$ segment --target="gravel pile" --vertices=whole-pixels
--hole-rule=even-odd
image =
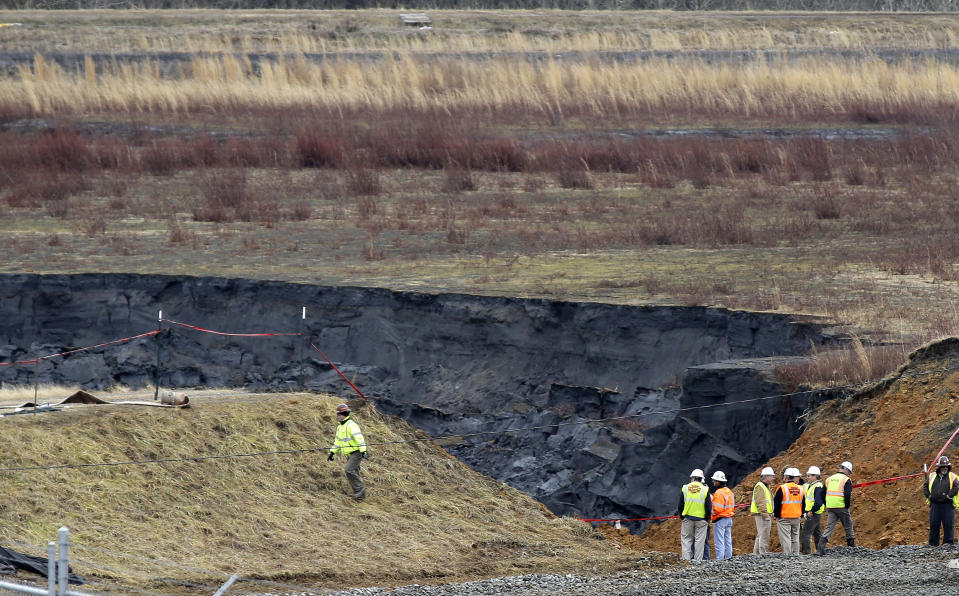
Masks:
[[[648,569],[652,560],[661,560],[663,556],[652,553],[637,553],[637,570],[598,577],[535,574],[437,586],[412,585],[393,588],[359,588],[334,592],[316,592],[329,596],[478,596],[493,595],[516,596],[543,596],[561,594],[588,596],[641,596],[666,595],[687,596],[734,595],[738,596],[780,594],[907,595],[925,596],[956,594],[959,589],[959,551],[955,547],[898,546],[880,550],[872,550],[861,547],[838,547],[829,549],[826,556],[787,557],[780,554],[737,556],[730,560],[677,565],[664,569]],[[306,592],[294,596],[312,596]]]

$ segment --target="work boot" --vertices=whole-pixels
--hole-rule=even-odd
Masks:
[[[854,537],[850,539],[847,539],[847,546],[851,547],[855,547],[856,546]]]
[[[821,538],[816,544],[816,552],[815,554],[819,556],[824,556],[825,552],[825,543]]]

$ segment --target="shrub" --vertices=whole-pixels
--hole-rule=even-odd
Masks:
[[[176,171],[180,165],[179,149],[178,144],[171,141],[162,141],[154,140],[141,149],[139,157],[140,168],[156,176],[164,176],[169,175]]]
[[[313,129],[304,131],[297,135],[293,152],[297,163],[300,167],[311,168],[338,167],[344,163],[346,156],[350,153],[348,145],[345,139],[339,135],[325,134]]]
[[[477,189],[477,185],[471,171],[467,169],[455,169],[446,169],[446,174],[445,181],[443,185],[443,191],[449,193],[454,193],[468,191],[473,191]]]
[[[198,186],[208,207],[219,208],[239,208],[247,199],[247,180],[245,170],[238,168],[232,168],[227,170],[214,171],[200,177]]]
[[[814,387],[838,386],[861,383],[880,379],[895,371],[905,358],[906,350],[905,346],[882,346],[866,347],[858,337],[853,337],[847,348],[814,353],[809,360],[777,366],[773,371],[785,391],[792,392],[803,386]]]
[[[37,135],[35,142],[37,163],[43,167],[61,171],[80,172],[88,169],[97,161],[85,138],[73,131],[55,130],[54,131]]]
[[[578,168],[561,168],[557,174],[557,181],[562,188],[569,189],[590,189],[594,188],[594,182],[589,172],[582,167]]]
[[[376,172],[365,169],[350,170],[347,175],[346,186],[349,193],[357,195],[370,196],[380,195],[383,190],[380,181],[379,176]]]

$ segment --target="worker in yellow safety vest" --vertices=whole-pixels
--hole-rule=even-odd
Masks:
[[[773,469],[767,466],[760,472],[760,479],[754,486],[750,511],[753,516],[757,530],[757,534],[754,544],[753,554],[763,554],[768,552],[773,508],[773,499],[768,486],[775,478],[775,473]]]
[[[784,483],[777,487],[774,498],[774,516],[777,520],[777,526],[779,539],[784,555],[799,555],[799,539],[803,497],[801,488],[798,483],[801,479],[801,475],[798,469],[793,467],[788,467],[784,472]]]
[[[682,521],[681,532],[681,558],[687,560],[702,561],[704,556],[708,523],[711,513],[711,501],[708,496],[709,490],[705,483],[705,477],[701,469],[694,469],[690,475],[691,481],[682,487],[679,514]]]
[[[821,470],[816,466],[809,466],[806,475],[806,483],[804,489],[803,517],[800,538],[801,554],[811,554],[811,543],[816,544],[821,536],[821,519],[825,509],[825,487],[821,480]]]
[[[336,406],[336,415],[338,423],[335,434],[334,443],[329,452],[328,461],[332,461],[337,453],[347,456],[347,462],[344,471],[352,490],[353,499],[361,500],[366,497],[366,489],[360,475],[360,467],[362,460],[368,458],[367,445],[359,426],[351,417],[351,412],[348,404],[342,403]]]
[[[711,478],[713,485],[711,519],[713,523],[713,538],[716,560],[722,560],[731,558],[733,554],[731,530],[733,523],[733,516],[735,512],[735,500],[733,492],[727,485],[727,479],[723,471],[716,471]]]
[[[848,475],[852,473],[853,466],[851,462],[845,461],[840,465],[837,473],[829,477],[825,483],[826,491],[825,504],[827,515],[827,521],[826,528],[817,543],[817,555],[824,555],[826,545],[837,523],[842,522],[846,536],[847,546],[855,547],[855,537],[852,519],[849,512],[851,501],[852,482]]]
[[[959,476],[951,472],[951,463],[947,456],[941,456],[936,462],[936,470],[928,475],[923,484],[923,492],[929,507],[929,545],[938,547],[940,543],[940,525],[942,528],[943,544],[954,544],[954,532],[955,510],[959,502]]]

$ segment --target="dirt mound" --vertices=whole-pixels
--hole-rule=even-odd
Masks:
[[[839,463],[849,459],[854,465],[853,482],[858,483],[921,472],[923,464],[931,461],[959,424],[959,339],[950,338],[919,348],[895,375],[844,400],[837,400],[821,407],[809,421],[806,431],[785,451],[768,463],[779,473],[787,466],[795,466],[804,471],[812,464],[822,468],[824,478],[836,471]],[[872,548],[882,548],[894,545],[924,543],[928,537],[928,509],[921,494],[922,478],[916,478],[854,489],[851,512],[856,530],[857,544]],[[647,530],[638,542],[641,549],[679,551],[679,520],[669,520]],[[751,552],[756,528],[748,512],[739,510],[735,517],[733,533],[735,555]],[[758,469],[733,489],[737,503],[749,502],[752,488],[758,480]],[[954,461],[959,458],[959,442],[954,442],[944,451]],[[781,550],[774,527],[771,539],[771,550]],[[841,527],[830,545],[844,544]]]
[[[88,588],[95,592],[213,593],[230,574],[307,586],[347,586],[459,580],[542,571],[601,573],[635,566],[635,554],[616,547],[582,521],[556,517],[527,495],[472,471],[407,424],[358,402],[353,409],[372,447],[364,472],[370,493],[364,502],[355,502],[348,496],[342,461],[326,462],[326,450],[335,424],[332,414],[339,399],[329,395],[268,396],[198,400],[190,410],[131,409],[123,406],[91,406],[82,409],[5,417],[0,422],[3,450],[2,468],[102,463],[272,452],[264,456],[111,466],[0,472],[0,544],[46,558],[46,544],[63,524],[71,529],[71,560],[77,573],[93,581]],[[238,590],[262,593],[263,587],[245,580]]]

